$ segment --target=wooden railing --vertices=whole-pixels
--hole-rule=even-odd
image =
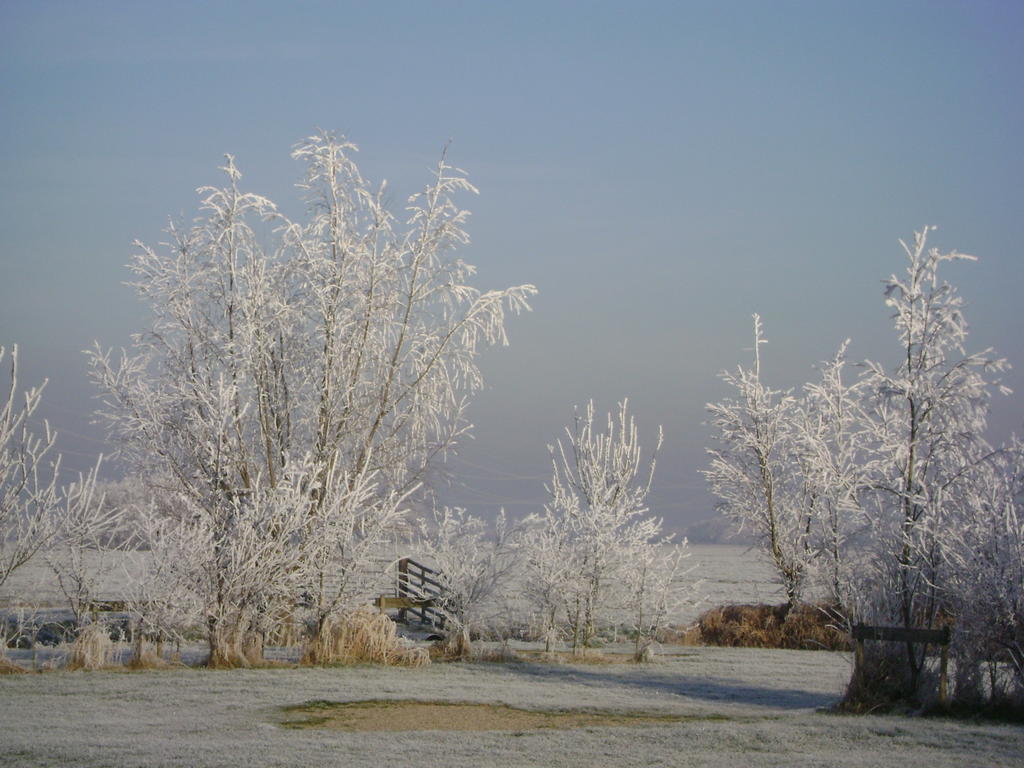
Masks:
[[[398,562],[395,596],[380,596],[375,603],[382,612],[388,609],[398,609],[399,621],[407,622],[409,612],[415,614],[421,623],[443,629],[445,622],[443,613],[439,608],[439,604],[443,597],[443,586],[437,579],[438,572],[410,558],[402,558]]]

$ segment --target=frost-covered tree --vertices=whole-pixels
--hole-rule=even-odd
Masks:
[[[45,384],[20,392],[18,388],[18,349],[15,345],[10,351],[8,364],[9,378],[6,395],[0,407],[0,586],[17,569],[24,565],[48,543],[53,536],[52,513],[58,501],[57,479],[59,472],[59,456],[51,460],[55,435],[44,421],[42,425],[42,434],[38,434],[31,422],[39,405]],[[5,348],[0,346],[0,364],[7,355]]]
[[[894,365],[868,360],[858,381],[847,383],[843,377],[845,346],[823,367],[820,381],[806,385],[799,401],[766,389],[760,382],[757,351],[753,370],[723,376],[741,395],[710,408],[722,448],[712,452],[713,464],[707,475],[728,513],[754,523],[770,553],[778,541],[814,560],[797,560],[797,574],[809,573],[850,623],[859,622],[915,629],[952,625],[958,697],[984,696],[978,670],[988,665],[988,697],[1007,691],[1024,696],[1020,674],[1024,596],[1020,524],[1021,452],[1019,442],[995,451],[984,438],[994,376],[1007,365],[991,351],[967,352],[962,298],[938,273],[943,263],[974,258],[927,247],[928,227],[909,244],[900,241],[907,259],[905,272],[886,281],[886,305],[892,309],[899,351]],[[921,699],[928,658],[927,646],[908,642],[899,646],[874,645],[850,686],[849,700]],[[755,319],[755,344],[763,343]]]
[[[954,647],[957,658],[957,697],[966,700],[987,698],[996,703],[1024,704],[1024,445],[1016,438],[976,469],[970,508],[949,531],[944,553],[949,571],[947,595],[957,620]]]
[[[305,653],[305,660],[316,663],[333,661],[332,620],[351,608],[375,583],[372,564],[382,559],[387,544],[395,539],[399,525],[404,522],[405,504],[410,492],[382,492],[372,480],[376,475],[365,469],[358,476],[345,482],[348,493],[333,493],[328,504],[312,506],[303,529],[303,560],[304,564],[303,597],[310,610],[310,636]]]
[[[203,608],[192,582],[197,570],[192,563],[193,543],[199,532],[189,522],[167,514],[154,503],[134,509],[135,523],[130,548],[123,561],[122,596],[131,620],[130,632],[134,647],[135,663],[144,663],[148,654],[146,639],[154,640],[161,652],[163,642],[170,640],[181,642],[202,623]]]
[[[120,513],[119,508],[107,506],[97,480],[102,457],[90,471],[62,489],[59,503],[53,512],[54,537],[45,554],[46,562],[57,578],[59,588],[65,597],[79,627],[85,624],[98,596],[97,591],[104,578],[111,574],[116,564],[109,558],[111,534],[118,528]]]
[[[599,629],[621,614],[626,602],[626,578],[631,568],[630,555],[637,546],[660,539],[661,520],[648,515],[647,499],[656,463],[653,455],[644,470],[637,427],[624,399],[616,414],[608,414],[604,433],[596,423],[592,400],[582,415],[577,413],[573,426],[566,429],[566,440],[548,448],[552,454],[553,470],[546,521],[551,525],[566,525],[569,578],[562,587],[564,604],[572,639],[572,652],[577,653],[592,645]],[[654,454],[661,446],[661,430]]]
[[[561,635],[566,596],[576,574],[573,527],[571,520],[552,505],[546,505],[541,514],[531,515],[525,520],[522,543],[523,573],[523,596],[531,614],[531,623],[544,639],[545,651],[549,653]]]
[[[509,524],[503,512],[499,514],[492,532],[482,519],[467,513],[464,509],[446,507],[434,510],[431,520],[422,522],[421,532],[427,558],[433,563],[441,594],[436,606],[444,617],[448,634],[448,650],[456,658],[468,658],[471,653],[471,634],[486,627],[485,606],[498,598],[501,591],[507,589],[518,564],[520,528]]]
[[[984,438],[991,385],[986,375],[1002,370],[1006,364],[988,349],[978,353],[965,352],[967,325],[962,312],[962,297],[938,273],[942,263],[974,257],[927,247],[928,228],[917,233],[911,245],[901,241],[907,260],[905,273],[886,280],[886,305],[891,308],[901,351],[893,368],[869,360],[865,377],[864,433],[869,450],[870,491],[863,498],[871,529],[872,548],[866,589],[868,619],[877,623],[893,623],[906,627],[934,627],[944,610],[948,610],[945,554],[951,530],[966,523],[974,513],[976,469],[994,455]],[[914,691],[924,664],[924,647],[907,645],[908,686]]]
[[[626,597],[625,604],[631,629],[634,634],[634,661],[648,661],[659,633],[673,614],[687,603],[693,601],[697,583],[688,578],[694,567],[688,565],[689,552],[686,539],[674,544],[670,537],[636,542],[627,556],[628,566],[625,572]]]
[[[754,364],[752,368],[739,367],[735,372],[723,372],[719,377],[735,391],[734,397],[707,406],[718,447],[710,450],[711,465],[704,473],[713,493],[721,499],[720,510],[754,535],[779,575],[790,606],[798,601],[814,554],[811,537],[816,502],[813,484],[808,484],[796,430],[797,401],[791,394],[770,389],[761,381],[760,348],[765,342],[760,317],[754,314]]]
[[[843,377],[848,339],[832,359],[822,363],[820,380],[806,384],[796,413],[797,449],[802,480],[813,498],[812,544],[815,553],[814,574],[820,591],[832,606],[847,614],[856,598],[855,576],[861,569],[857,539],[863,532],[865,523],[860,497],[867,482],[861,412],[861,385],[858,380],[848,384]]]
[[[285,219],[269,199],[242,191],[235,161],[228,156],[224,188],[202,188],[201,216],[190,230],[171,229],[171,245],[158,250],[140,245],[132,266],[137,291],[154,309],[153,328],[135,337],[134,351],[117,361],[99,348],[92,355],[93,372],[103,391],[110,430],[139,471],[171,478],[191,520],[205,533],[211,564],[233,550],[237,527],[276,531],[273,508],[283,502],[300,505],[310,526],[297,536],[293,570],[304,568],[302,541],[327,528],[353,537],[334,546],[335,565],[345,573],[365,567],[357,541],[382,528],[370,516],[394,514],[389,499],[427,490],[423,483],[429,468],[467,431],[467,400],[483,383],[476,359],[483,344],[505,343],[505,312],[525,310],[532,285],[482,292],[466,283],[474,269],[449,253],[469,239],[463,227],[469,213],[454,203],[456,194],[475,191],[463,174],[442,159],[425,191],[409,198],[404,226],[385,205],[385,187],[370,188],[350,157],[356,148],[343,139],[322,133],[299,144],[292,155],[307,166],[302,184],[311,214],[304,224]],[[376,488],[378,500],[358,510],[356,525],[324,521],[324,514],[353,515],[351,497],[364,487]],[[220,589],[216,576],[195,583],[213,591],[202,602],[213,606]],[[330,595],[319,593],[317,611],[332,610]],[[257,236],[271,226],[273,238]]]
[[[693,585],[684,566],[688,553],[685,540],[676,544],[662,534],[663,520],[647,514],[646,500],[656,467],[653,455],[644,474],[637,429],[624,400],[615,416],[609,413],[605,433],[595,429],[593,402],[567,431],[567,441],[551,448],[554,474],[549,488],[552,498],[541,513],[526,518],[522,543],[524,595],[548,650],[567,631],[575,654],[590,646],[601,627],[625,624],[634,633],[636,660],[647,658],[655,638],[667,619],[691,596]]]

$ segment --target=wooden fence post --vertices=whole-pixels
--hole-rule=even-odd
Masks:
[[[948,642],[941,645],[940,677],[939,686],[939,702],[941,706],[947,707],[948,679],[948,651],[949,647]]]
[[[407,597],[409,592],[409,577],[408,573],[409,557],[400,558],[398,565],[398,574],[397,595],[400,597]],[[403,608],[399,610],[399,620],[404,623],[406,620],[406,610]]]

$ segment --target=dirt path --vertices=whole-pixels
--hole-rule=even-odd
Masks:
[[[566,729],[590,727],[629,726],[674,723],[697,719],[705,720],[726,719],[715,715],[693,717],[651,714],[620,714],[591,711],[550,711],[521,709],[502,705],[466,703],[380,700],[356,702],[317,702],[286,708],[287,718],[282,724],[289,728],[321,728],[354,732],[397,731],[523,731],[549,728]]]

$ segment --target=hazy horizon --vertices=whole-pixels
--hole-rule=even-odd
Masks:
[[[540,290],[530,314],[508,319],[510,347],[487,350],[480,362],[488,387],[471,406],[474,436],[447,465],[456,482],[441,499],[491,516],[500,506],[517,515],[540,508],[551,469],[547,446],[563,436],[574,409],[593,397],[600,413],[628,396],[645,447],[653,447],[659,423],[666,431],[650,505],[673,529],[712,515],[713,502],[698,472],[706,466],[705,404],[729,394],[716,375],[750,359],[752,313],[761,314],[769,344],[763,351],[765,378],[776,388],[798,387],[849,336],[851,358],[894,362],[898,349],[880,282],[904,266],[898,241],[927,225],[939,225],[929,242],[980,257],[943,270],[965,298],[971,350],[992,347],[1015,366],[1002,380],[1019,394],[994,397],[990,437],[998,442],[1023,425],[1024,357],[1019,305],[1024,289],[1023,241],[1024,6],[1013,2],[521,3],[510,6],[464,3],[102,3],[44,2],[1,4],[0,92],[6,115],[0,127],[0,345],[20,344],[22,388],[50,378],[39,414],[57,430],[67,470],[84,472],[108,446],[90,416],[97,405],[81,351],[93,344],[120,348],[147,325],[147,310],[124,284],[135,238],[155,246],[169,217],[189,221],[197,212],[196,186],[219,183],[222,154],[235,154],[245,186],[300,214],[291,145],[320,128],[343,133],[361,148],[357,161],[368,179],[387,179],[396,208],[421,187],[444,146],[482,194],[463,198],[473,242],[455,254],[479,268],[473,284],[483,289],[533,282]]]

